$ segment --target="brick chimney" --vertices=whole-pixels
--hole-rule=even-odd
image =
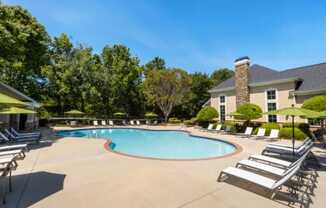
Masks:
[[[242,104],[250,102],[249,85],[249,75],[250,61],[249,57],[248,58],[247,56],[236,59],[234,63],[235,65],[235,81],[236,101],[236,105],[237,107],[241,105]]]

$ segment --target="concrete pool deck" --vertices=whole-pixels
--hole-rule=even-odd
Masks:
[[[150,126],[151,129],[187,130],[195,135],[226,140],[239,145],[244,149],[237,154],[227,157],[209,160],[187,161],[174,161],[156,160],[135,158],[121,155],[108,151],[104,148],[105,140],[72,138],[53,139],[49,130],[44,131],[48,136],[46,140],[41,146],[31,150],[23,161],[19,161],[19,167],[13,173],[13,192],[7,194],[7,203],[5,207],[109,207],[143,208],[211,207],[265,207],[287,207],[285,202],[272,200],[254,192],[261,192],[261,190],[255,190],[255,186],[240,182],[236,185],[215,182],[219,173],[223,168],[235,165],[237,161],[247,158],[251,154],[259,153],[268,142],[248,139],[214,133],[204,132],[194,128],[182,128],[178,126]],[[311,199],[310,207],[324,207],[326,203],[326,163],[319,173],[317,186]],[[324,162],[326,157],[326,151],[315,147],[314,151]],[[144,125],[139,128],[148,128]],[[282,143],[290,143],[283,140]]]

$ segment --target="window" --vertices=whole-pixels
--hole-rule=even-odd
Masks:
[[[309,117],[308,122],[310,125],[320,126],[321,124],[321,119],[310,119]]]
[[[225,105],[220,105],[220,118],[221,122],[224,122],[225,120]]]
[[[225,96],[220,96],[220,103],[225,103]]]
[[[267,107],[267,111],[272,111],[277,109],[276,96],[276,90],[268,90],[266,91]],[[268,122],[277,122],[277,115],[268,115]]]
[[[226,97],[223,95],[218,98],[220,99],[219,102],[220,100],[219,104],[220,120],[222,122],[224,122],[226,118]]]

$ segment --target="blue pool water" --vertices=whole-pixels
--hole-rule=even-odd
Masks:
[[[206,139],[201,137],[190,136],[188,133],[180,131],[155,131],[139,129],[134,129],[116,128],[114,129],[88,129],[65,131],[58,132],[59,135],[65,137],[100,138],[109,139],[112,141],[111,148],[115,151],[131,155],[164,159],[200,159],[221,156],[234,152],[237,148],[233,145],[223,141]]]

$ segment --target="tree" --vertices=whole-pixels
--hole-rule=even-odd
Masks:
[[[26,10],[19,6],[11,6],[0,4],[0,79],[7,84],[34,98],[39,98],[40,96],[39,90],[40,86],[38,81],[40,80],[41,66],[42,66],[48,63],[47,52],[50,39],[44,27]]]
[[[218,117],[219,114],[218,113],[216,109],[210,106],[205,106],[207,107],[202,108],[198,113],[196,117],[197,121],[202,122],[209,122],[213,119],[217,117]]]
[[[143,96],[140,90],[141,88],[141,79],[142,69],[139,65],[139,61],[137,57],[133,57],[130,52],[129,48],[125,46],[121,45],[115,45],[112,47],[106,46],[103,50],[101,55],[103,60],[103,64],[106,69],[107,73],[110,73],[111,77],[112,95],[112,101],[115,106],[115,111],[121,111],[125,112],[129,115],[137,115],[143,112]]]
[[[262,117],[262,111],[260,107],[258,105],[250,103],[245,103],[238,107],[236,112],[242,114],[242,116],[237,116],[235,117],[246,121],[246,123],[250,124],[250,121],[254,119],[258,119]]]
[[[190,90],[190,86],[191,80],[189,76],[186,72],[179,69],[170,69],[168,70],[155,70],[149,71],[144,82],[144,93],[146,97],[148,102],[157,104],[161,111],[163,112],[166,123],[170,114],[172,110],[176,105],[181,104],[182,100]]]
[[[146,72],[148,70],[162,70],[166,69],[166,67],[164,59],[163,59],[159,57],[154,57],[154,59],[150,61],[146,64],[145,63],[145,68]]]
[[[230,78],[234,75],[234,71],[231,70],[227,68],[220,68],[222,69],[215,70],[211,75],[211,79],[213,83],[214,86],[216,86],[222,82]]]
[[[315,96],[304,101],[302,108],[303,108],[319,112],[326,112],[326,96],[324,95],[320,95],[322,96]],[[321,121],[321,126],[324,130],[325,118],[322,118]]]

